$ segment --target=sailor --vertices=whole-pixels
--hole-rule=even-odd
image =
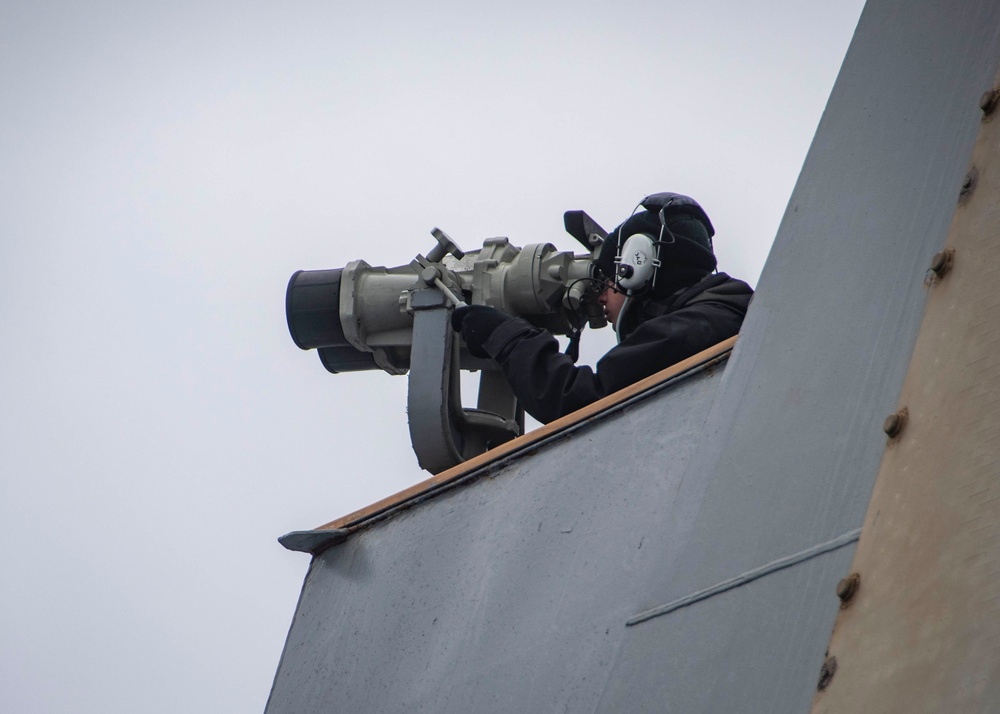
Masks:
[[[604,242],[594,266],[595,278],[604,282],[599,302],[618,336],[618,343],[597,362],[596,367],[576,366],[570,356],[560,353],[558,341],[551,333],[486,305],[459,307],[452,315],[452,327],[460,332],[471,354],[490,357],[498,364],[522,406],[543,424],[576,410],[737,334],[740,328],[753,293],[748,284],[717,271],[712,239],[715,231],[705,211],[693,198],[673,193],[658,193],[644,198],[635,212],[615,229]]]

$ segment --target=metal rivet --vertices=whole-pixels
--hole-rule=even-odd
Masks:
[[[966,175],[960,191],[959,199],[962,200],[968,197],[974,189],[976,185],[978,177],[978,171],[974,166]]]
[[[984,117],[989,115],[996,108],[998,96],[1000,95],[996,89],[988,89],[981,97],[979,103],[979,108],[983,111]]]
[[[905,426],[908,416],[908,409],[905,407],[885,418],[883,425],[883,431],[891,438],[897,437],[902,431]]]
[[[818,691],[822,691],[826,689],[832,680],[838,668],[836,657],[830,657],[825,660],[822,666],[819,679],[817,686]]]
[[[955,251],[952,249],[937,252],[933,257],[929,269],[939,277],[941,277],[951,269]]]
[[[836,593],[841,602],[841,607],[845,608],[849,603],[857,592],[860,585],[860,575],[857,573],[851,573],[850,575],[840,580],[837,586]]]

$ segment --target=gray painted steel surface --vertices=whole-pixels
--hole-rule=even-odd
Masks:
[[[658,598],[659,579],[651,579],[671,541],[678,512],[675,496],[697,442],[689,436],[700,433],[720,381],[720,368],[678,383],[675,387],[508,466],[497,475],[447,493],[351,537],[312,562],[272,694],[269,712],[356,711],[587,711],[601,695],[614,660],[626,636],[625,620]],[[609,463],[606,455],[613,444],[621,457],[621,467]]]
[[[861,526],[885,442],[881,421],[894,410],[926,301],[923,279],[932,255],[942,247],[979,125],[978,101],[1000,65],[1000,5],[993,0],[967,2],[872,0],[867,6],[794,191],[735,351],[723,373],[699,376],[481,479],[359,533],[313,561],[268,704],[268,712],[361,711],[808,711],[838,604],[833,588],[849,567],[853,544],[825,553],[661,616],[627,627],[629,618],[845,535]]]

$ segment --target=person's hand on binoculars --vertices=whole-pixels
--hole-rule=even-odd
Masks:
[[[470,354],[474,356],[487,358],[491,356],[484,350],[484,344],[498,327],[513,318],[494,308],[483,305],[467,305],[456,308],[452,314],[451,321],[453,329],[461,334]]]

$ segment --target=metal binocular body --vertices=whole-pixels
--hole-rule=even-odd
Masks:
[[[591,266],[607,233],[582,211],[568,211],[564,217],[567,230],[588,250],[584,255],[558,250],[549,242],[516,247],[506,238],[489,238],[479,250],[464,252],[439,228],[432,231],[437,243],[426,256],[418,254],[410,264],[391,268],[372,266],[362,260],[351,261],[344,268],[295,272],[286,290],[286,317],[293,342],[302,349],[317,349],[323,366],[332,373],[380,369],[392,374],[409,374],[408,411],[411,440],[421,467],[435,474],[523,433],[524,413],[494,362],[470,355],[450,326],[452,309],[465,304],[488,305],[557,334],[573,334],[589,324],[593,329],[607,324],[596,298],[601,289]],[[481,370],[477,408],[471,409],[461,406],[459,369]]]

